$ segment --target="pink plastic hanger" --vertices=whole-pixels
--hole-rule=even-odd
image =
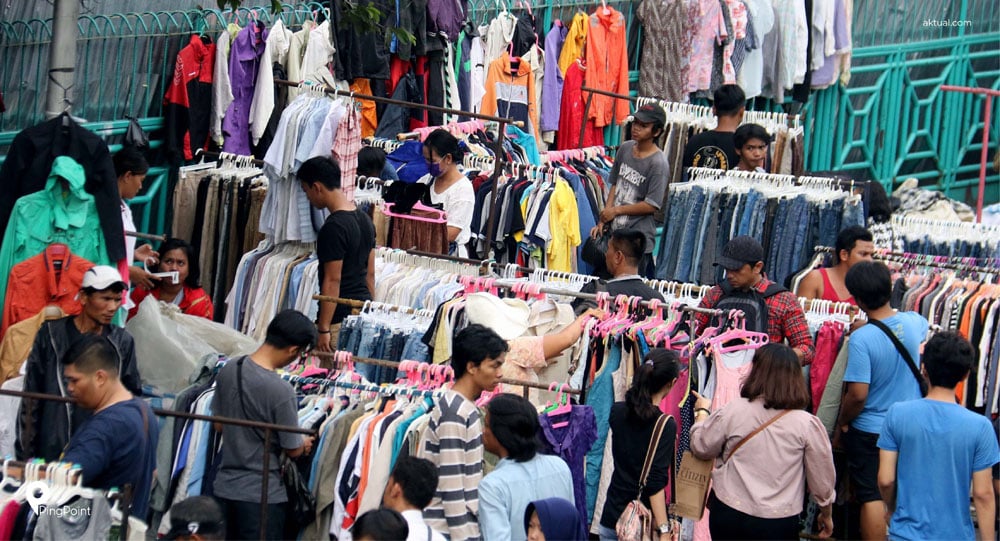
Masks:
[[[714,337],[710,340],[712,346],[718,353],[726,353],[751,349],[756,349],[768,343],[769,341],[769,335],[765,333],[750,331],[745,328],[745,319],[740,315],[731,314],[729,319],[733,327]],[[737,342],[734,344],[724,345],[733,341]]]

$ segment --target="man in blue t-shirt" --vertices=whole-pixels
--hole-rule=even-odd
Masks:
[[[870,322],[852,333],[848,346],[848,361],[843,380],[846,387],[834,440],[835,446],[839,446],[842,437],[856,499],[861,506],[861,537],[866,540],[885,539],[884,507],[877,483],[879,456],[877,442],[887,412],[894,403],[921,399],[920,386],[912,370],[887,333]],[[890,306],[891,274],[884,264],[873,262],[862,262],[851,267],[845,278],[847,288],[869,320],[883,323],[904,346],[914,363],[919,363],[919,350],[930,325],[924,317],[914,312],[898,312]]]
[[[84,486],[99,489],[122,488],[127,484],[132,486],[133,495],[131,515],[146,521],[158,436],[157,421],[149,406],[140,398],[136,398],[121,382],[118,367],[118,355],[108,338],[98,335],[86,334],[69,349],[63,360],[64,372],[68,392],[77,400],[77,406],[95,412],[73,435],[61,460],[81,466]]]
[[[974,356],[972,345],[956,333],[942,332],[927,341],[922,361],[922,373],[929,379],[930,389],[925,399],[898,403],[889,409],[879,437],[880,459],[878,483],[887,511],[890,540],[954,539],[971,540],[976,539],[968,503],[971,481],[973,504],[976,510],[980,540],[995,540],[995,503],[992,482],[992,466],[1000,461],[1000,446],[988,419],[955,403],[955,387],[969,376]]]

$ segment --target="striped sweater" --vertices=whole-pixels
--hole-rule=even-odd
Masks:
[[[456,392],[448,391],[436,400],[435,408],[431,411],[428,427],[422,437],[419,456],[428,459],[438,467],[439,479],[437,491],[431,503],[424,511],[425,521],[434,529],[449,536],[452,541],[480,540],[480,533],[477,520],[478,508],[478,485],[483,475],[483,451],[481,417],[475,404]]]

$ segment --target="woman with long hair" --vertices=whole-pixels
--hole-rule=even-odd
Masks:
[[[709,498],[709,525],[713,539],[799,539],[799,519],[807,486],[821,510],[819,522],[822,537],[828,537],[833,531],[832,504],[835,498],[835,475],[831,445],[825,429],[819,419],[804,409],[811,403],[796,351],[783,344],[768,344],[758,350],[753,359],[751,370],[737,398],[715,412],[710,411],[711,400],[698,396],[695,405],[694,425],[691,430],[691,452],[700,459],[716,459],[712,475],[712,492]]]
[[[136,287],[130,296],[135,306],[129,311],[129,319],[137,313],[139,305],[147,296],[152,295],[158,300],[176,305],[185,314],[212,319],[214,314],[213,302],[200,284],[200,270],[196,254],[192,245],[182,239],[168,238],[160,247],[161,257],[152,270],[156,272],[178,272],[176,282],[167,277],[160,278],[157,285],[150,289]]]
[[[599,531],[601,541],[616,540],[615,526],[629,502],[635,499],[639,492],[641,471],[657,420],[662,415],[658,405],[677,381],[680,368],[676,352],[661,348],[654,348],[649,351],[636,371],[624,402],[617,402],[611,407],[610,422],[614,468],[600,522]],[[651,469],[641,494],[641,500],[652,512],[655,525],[663,532],[668,522],[664,489],[668,483],[674,452],[678,424],[670,417],[659,439]],[[661,533],[660,539],[669,539],[669,533]]]

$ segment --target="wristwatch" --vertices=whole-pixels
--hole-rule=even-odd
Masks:
[[[660,534],[666,534],[671,532],[671,528],[669,522],[658,525],[658,530]]]

